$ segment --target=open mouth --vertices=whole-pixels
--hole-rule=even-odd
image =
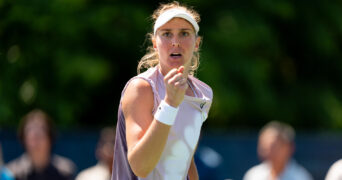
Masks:
[[[178,58],[176,57],[180,57],[183,56],[179,53],[171,53],[170,56],[173,57]]]

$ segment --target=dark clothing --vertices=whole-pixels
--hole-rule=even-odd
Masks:
[[[23,154],[23,155],[16,159],[10,162],[7,167],[13,174],[16,180],[72,180],[74,179],[75,171],[75,166],[73,162],[63,157],[56,155],[52,155],[49,164],[44,169],[40,170],[36,170],[33,166],[29,157],[27,154]]]

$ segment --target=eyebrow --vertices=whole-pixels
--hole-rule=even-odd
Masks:
[[[186,28],[182,28],[179,30],[183,31],[187,31],[185,30],[191,31],[194,29]],[[167,28],[165,29],[160,29],[160,31],[172,31],[172,29]]]

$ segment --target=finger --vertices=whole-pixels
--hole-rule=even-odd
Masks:
[[[174,76],[174,75],[178,73],[176,68],[175,68],[173,69],[172,69],[165,75],[164,80],[165,82],[169,82],[167,81]]]
[[[185,82],[180,83],[176,85],[175,86],[180,90],[184,90],[184,91],[188,88],[188,84],[186,80],[185,81]]]
[[[179,73],[175,75],[166,82],[169,84],[175,84],[177,82],[183,80],[181,79],[186,79],[182,76],[183,75]]]
[[[183,74],[184,70],[184,66],[180,66],[177,70],[177,72]]]
[[[176,87],[180,87],[185,85],[183,84],[187,84],[187,79],[183,78],[179,79],[181,80],[175,82],[174,84]]]

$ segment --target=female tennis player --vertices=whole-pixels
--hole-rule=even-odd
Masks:
[[[149,34],[152,44],[147,53],[140,61],[138,67],[138,75],[129,80],[122,93],[118,114],[116,141],[114,152],[114,160],[112,180],[131,180],[135,179],[158,180],[195,180],[199,179],[193,156],[195,152],[200,134],[202,123],[206,120],[211,105],[213,94],[211,88],[193,76],[199,65],[199,47],[202,39],[198,36],[200,18],[198,13],[192,9],[176,2],[167,4],[163,4],[151,15],[154,20],[153,32]],[[147,69],[144,73],[139,72],[143,69]]]

